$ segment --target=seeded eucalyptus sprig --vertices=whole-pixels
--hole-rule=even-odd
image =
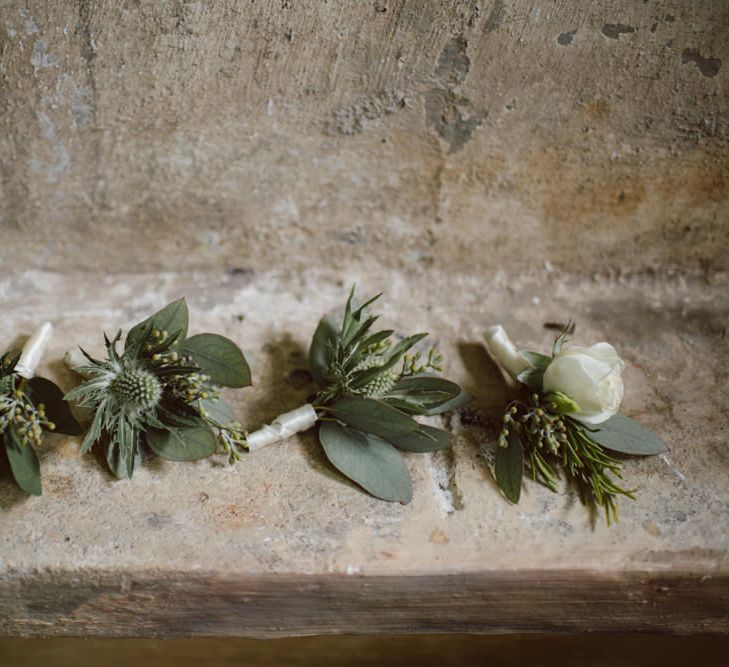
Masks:
[[[13,355],[8,352],[0,356],[0,450],[5,451],[13,477],[20,488],[31,495],[40,495],[42,491],[40,468],[36,450],[42,443],[44,432],[49,431],[69,435],[79,435],[83,430],[72,414],[60,388],[51,381],[35,375],[35,368],[40,359],[45,341],[38,345],[32,336],[21,354]],[[38,331],[50,332],[50,325],[46,324]]]
[[[518,382],[519,395],[506,407],[494,465],[495,480],[505,496],[515,504],[520,498],[524,468],[532,479],[557,492],[559,479],[562,474],[576,489],[582,502],[593,513],[598,509],[603,509],[608,525],[617,518],[617,499],[620,495],[634,500],[635,490],[623,488],[622,480],[622,460],[614,454],[650,455],[664,452],[666,448],[661,439],[618,411],[623,397],[622,361],[609,343],[599,343],[589,347],[566,347],[567,330],[557,337],[550,356],[516,348],[501,327],[492,327],[486,336],[489,350],[499,364]]]
[[[220,397],[220,387],[245,387],[250,385],[250,373],[246,360],[237,345],[223,336],[206,333],[187,338],[188,310],[184,298],[170,304],[130,330],[120,352],[121,330],[111,341],[105,334],[106,359],[96,359],[82,351],[85,361],[71,364],[86,380],[65,397],[93,410],[93,419],[82,445],[82,454],[96,444],[103,447],[108,465],[115,476],[129,478],[148,450],[165,459],[177,461],[197,460],[211,455],[222,449],[232,462],[238,459],[245,444],[245,435],[240,424],[235,421],[230,407]]]
[[[324,317],[315,331],[309,353],[310,372],[318,387],[312,403],[280,417],[269,426],[248,435],[248,445],[252,449],[267,445],[312,426],[319,420],[319,439],[329,460],[339,471],[376,497],[391,501],[409,502],[413,494],[408,470],[400,452],[433,452],[450,446],[450,434],[445,430],[418,423],[412,416],[439,414],[462,405],[469,399],[459,386],[434,374],[442,370],[443,358],[432,347],[426,357],[410,352],[427,334],[416,334],[394,343],[394,330],[372,331],[378,316],[368,314],[367,308],[381,295],[376,296],[360,306],[355,305],[353,288],[345,307],[341,325],[329,317]]]

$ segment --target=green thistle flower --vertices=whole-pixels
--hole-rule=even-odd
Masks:
[[[242,428],[234,419],[231,410],[220,398],[219,386],[242,387],[250,385],[250,373],[242,352],[232,341],[216,334],[199,334],[187,339],[188,315],[184,297],[168,305],[128,332],[122,353],[117,350],[121,332],[111,341],[105,336],[106,358],[100,360],[83,353],[88,363],[71,366],[87,380],[67,394],[67,398],[93,410],[93,420],[81,447],[82,454],[98,443],[104,448],[109,466],[118,477],[131,477],[135,466],[149,450],[160,457],[177,461],[197,460],[212,455],[222,447],[231,461],[237,460],[246,440]]]
[[[129,409],[143,411],[152,409],[157,406],[162,395],[162,387],[160,382],[154,374],[144,369],[138,368],[119,372],[109,384],[109,391],[119,405],[128,405]]]
[[[174,349],[178,336],[148,327],[121,355],[116,349],[121,336],[121,332],[111,341],[105,337],[107,356],[106,360],[97,360],[84,353],[89,363],[76,370],[88,379],[66,395],[66,400],[77,400],[80,406],[92,408],[94,417],[81,448],[82,453],[86,452],[99,440],[107,446],[107,459],[113,471],[120,476],[131,477],[135,463],[141,459],[143,436],[150,428],[166,428],[167,424],[192,425],[200,414],[193,404],[204,391],[206,378],[191,358],[181,357]],[[210,394],[216,393],[211,387]]]

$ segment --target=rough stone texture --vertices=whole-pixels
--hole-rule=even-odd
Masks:
[[[460,274],[393,272],[380,271],[342,276],[327,272],[211,273],[130,275],[27,273],[0,282],[7,317],[0,321],[0,340],[11,341],[43,317],[55,321],[57,333],[42,371],[68,388],[74,380],[57,360],[73,342],[98,351],[101,328],[111,332],[134,321],[185,292],[191,304],[192,332],[211,329],[232,337],[243,346],[251,360],[256,386],[228,394],[243,422],[251,427],[301,403],[310,389],[293,387],[290,372],[303,364],[306,346],[320,314],[340,304],[352,279],[369,292],[384,290],[383,321],[404,333],[428,329],[447,357],[447,373],[474,394],[474,404],[446,421],[456,436],[452,455],[409,455],[415,497],[408,507],[374,500],[334,473],[311,433],[250,455],[234,468],[217,459],[188,464],[152,461],[137,471],[132,482],[113,481],[93,455],[78,457],[78,438],[48,437],[43,458],[44,496],[26,499],[9,481],[0,481],[0,635],[140,635],[234,634],[258,636],[331,632],[574,630],[727,631],[729,616],[729,492],[727,321],[729,311],[726,284],[666,277],[585,278],[555,270],[495,276],[490,282]],[[622,502],[617,526],[592,525],[577,500],[529,483],[518,507],[500,497],[485,466],[509,389],[479,343],[484,326],[501,320],[526,347],[547,348],[554,334],[543,322],[577,321],[577,341],[612,340],[627,363],[625,412],[660,434],[670,445],[669,455],[625,462],[626,484],[640,488],[637,502]]]
[[[729,214],[729,4],[717,0],[585,3],[580,0],[403,0],[334,2],[273,0],[44,2],[4,1],[0,6],[0,261],[28,261],[33,268],[129,271],[219,267],[258,270],[274,265],[366,266],[374,253],[383,265],[411,264],[492,273],[503,263],[518,271],[544,261],[570,271],[672,265],[697,273],[728,269]]]

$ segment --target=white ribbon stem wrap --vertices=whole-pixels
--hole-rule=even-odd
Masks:
[[[52,336],[53,328],[50,322],[43,322],[30,337],[25,344],[22,350],[20,358],[16,366],[16,370],[18,374],[27,379],[35,377],[36,370],[41,360],[46,347]]]
[[[501,325],[497,325],[488,328],[485,334],[485,338],[488,350],[491,355],[508,374],[514,379],[524,370],[530,367],[529,363],[514,344]]]
[[[297,433],[307,430],[315,425],[318,419],[318,415],[311,404],[306,404],[296,409],[280,415],[271,423],[248,435],[246,439],[248,450],[252,451],[281,441]]]
[[[66,366],[71,370],[77,373],[83,377],[86,377],[86,374],[81,372],[81,368],[90,364],[89,360],[84,355],[78,347],[74,347],[66,352],[63,359]]]

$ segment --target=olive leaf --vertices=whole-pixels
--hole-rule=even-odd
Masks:
[[[127,335],[125,343],[125,347],[129,347],[138,342],[147,327],[151,325],[155,329],[159,331],[166,331],[170,334],[179,333],[177,341],[177,344],[184,340],[187,334],[188,326],[188,311],[186,301],[184,296],[166,306],[154,314],[130,329]]]
[[[463,392],[457,384],[430,374],[401,378],[394,386],[385,400],[390,405],[410,414],[434,414],[443,411],[442,407],[451,402]]]
[[[618,414],[590,430],[589,437],[602,446],[613,451],[628,454],[645,456],[659,454],[665,452],[668,448],[661,438],[626,416]]]
[[[190,355],[203,373],[210,376],[212,383],[220,386],[238,388],[250,386],[251,382],[250,370],[243,354],[239,347],[231,340],[221,335],[210,333],[203,333],[188,338],[182,345],[181,350],[183,354]]]
[[[80,435],[83,431],[82,427],[73,415],[61,389],[54,382],[38,376],[36,376],[28,380],[26,387],[26,391],[35,405],[44,404],[47,418],[55,425],[54,432],[69,435]]]
[[[12,426],[6,430],[3,438],[5,449],[13,476],[19,487],[27,493],[39,496],[42,492],[40,470],[40,465],[35,450],[30,444],[22,445],[19,440]]]
[[[402,457],[392,445],[377,436],[346,427],[336,422],[322,422],[319,431],[320,441],[329,460],[337,469],[372,495],[383,500],[409,503],[412,498],[412,485],[408,469]]]
[[[512,429],[507,436],[507,447],[497,447],[495,459],[495,476],[497,484],[508,500],[514,503],[518,503],[520,497],[523,473],[524,455],[522,444],[518,434]]]
[[[165,429],[151,428],[146,432],[146,440],[149,447],[161,458],[174,461],[191,461],[205,458],[215,453],[217,449],[217,440],[212,430],[206,425],[202,424],[198,426],[169,427]]]

